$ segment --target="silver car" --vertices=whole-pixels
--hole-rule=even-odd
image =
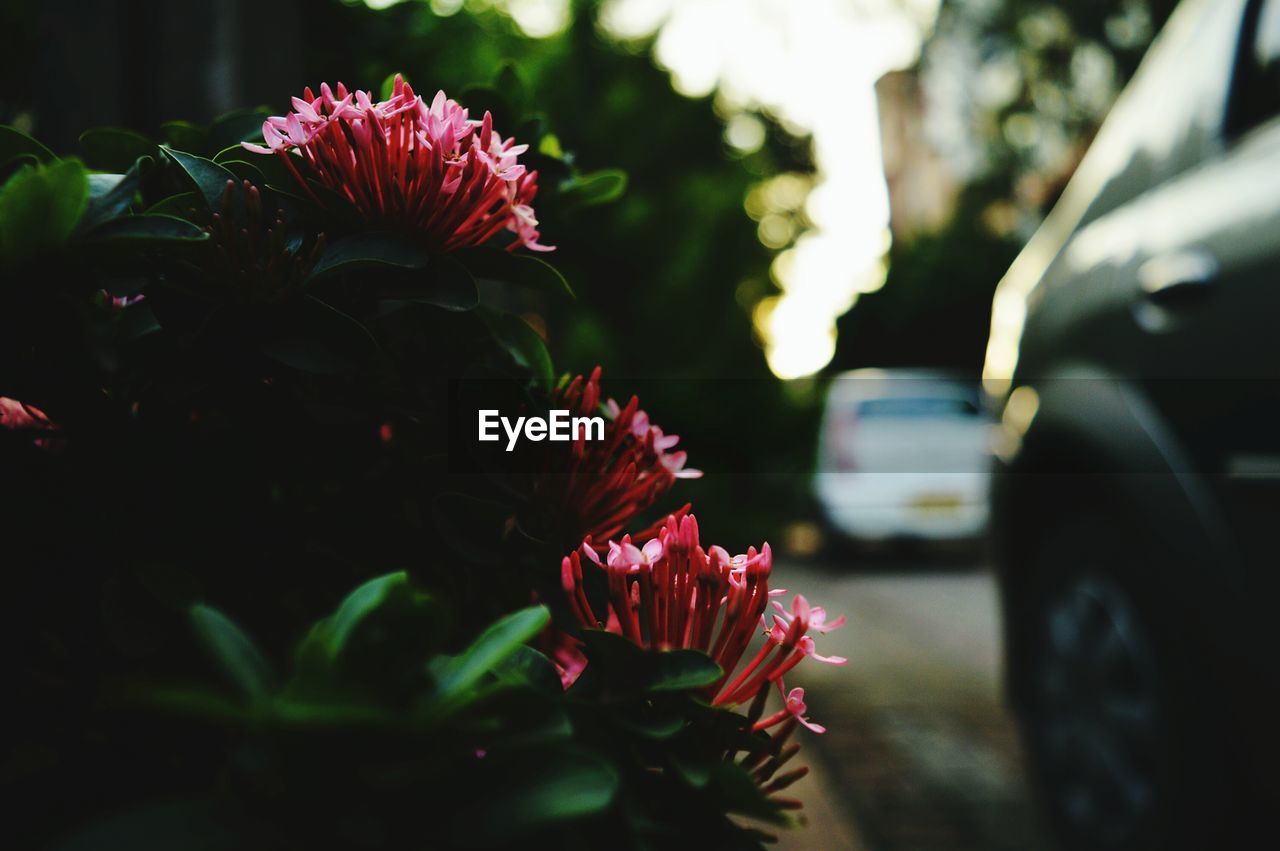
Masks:
[[[1046,812],[1068,849],[1260,848],[1248,831],[1258,829],[1276,799],[1278,744],[1274,695],[1279,692],[1274,606],[1280,587],[1280,162],[1280,0],[1186,0],[1176,11],[1104,125],[1057,206],[1002,280],[996,293],[983,382],[1003,415],[992,501],[992,542],[1004,603],[1008,682]]]

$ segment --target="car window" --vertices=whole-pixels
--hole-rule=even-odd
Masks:
[[[858,404],[856,411],[860,418],[923,418],[977,415],[979,411],[975,401],[960,397],[893,397],[878,399],[864,400]]]
[[[1280,114],[1280,0],[1253,0],[1242,33],[1237,67],[1233,86],[1231,110],[1228,120],[1228,130],[1231,135],[1238,135]]]
[[[1084,221],[1093,220],[1155,185],[1199,164],[1218,149],[1229,97],[1242,24],[1248,7],[1245,0],[1193,0],[1181,3],[1155,42],[1126,90],[1122,93],[1078,170],[1080,190],[1091,198]]]
[[[1256,61],[1265,68],[1272,83],[1276,82],[1276,75],[1277,60],[1280,60],[1280,2],[1270,1],[1264,3],[1259,18],[1257,36],[1255,40],[1254,51]]]

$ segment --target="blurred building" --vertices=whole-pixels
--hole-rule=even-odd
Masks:
[[[929,140],[926,130],[926,104],[919,72],[915,69],[888,72],[875,83],[875,90],[880,126],[883,163],[890,204],[890,227],[895,240],[909,241],[914,234],[938,230],[949,221],[961,183],[951,165]]]

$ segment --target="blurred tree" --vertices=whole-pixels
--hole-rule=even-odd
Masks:
[[[251,4],[244,0],[221,0],[190,14],[171,6],[157,12],[132,0],[90,0],[80,3],[18,4],[4,13],[11,32],[39,33],[5,59],[5,74],[18,81],[0,116],[33,130],[60,152],[75,152],[78,129],[90,124],[133,126],[153,133],[166,118],[206,121],[227,108],[264,103],[278,114],[288,108],[288,97],[324,80],[373,89],[400,70],[423,92],[441,88],[465,102],[486,97],[466,87],[493,79],[506,62],[513,62],[526,95],[509,100],[537,103],[557,132],[559,144],[586,170],[619,166],[631,176],[622,202],[574,223],[545,220],[543,230],[579,297],[573,309],[546,319],[531,305],[525,318],[546,331],[557,368],[578,373],[603,364],[606,391],[623,397],[637,391],[656,418],[684,437],[693,465],[718,474],[691,484],[687,496],[698,502],[704,523],[732,546],[778,533],[792,511],[810,465],[814,421],[804,395],[772,378],[753,333],[748,311],[756,299],[734,297],[746,287],[764,288],[773,251],[762,246],[742,202],[760,178],[785,171],[811,172],[808,149],[769,120],[764,147],[745,156],[728,146],[711,98],[690,99],[673,92],[667,75],[636,48],[607,43],[597,30],[595,0],[573,2],[569,26],[546,38],[531,38],[492,3],[444,4],[405,2],[378,10],[351,0],[309,3]]]

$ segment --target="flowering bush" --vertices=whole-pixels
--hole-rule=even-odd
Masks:
[[[520,846],[539,841],[583,848],[705,842],[715,847],[751,846],[800,805],[783,792],[805,769],[789,769],[797,727],[822,732],[784,676],[807,657],[823,662],[813,637],[840,625],[799,595],[782,605],[768,544],[738,556],[702,543],[694,514],[660,504],[680,480],[701,475],[633,397],[622,405],[602,395],[600,372],[556,381],[545,342],[526,319],[574,295],[544,253],[534,206],[611,201],[597,177],[579,174],[533,120],[511,138],[441,93],[428,103],[398,76],[381,99],[340,85],[296,98],[285,117],[237,112],[206,128],[171,122],[160,142],[123,130],[88,130],[81,157],[60,158],[14,128],[0,128],[0,254],[6,310],[0,313],[0,450],[10,475],[3,490],[13,610],[6,621],[24,743],[7,764],[21,845],[149,848]],[[510,454],[472,438],[481,407],[530,413],[561,409],[605,418],[603,439],[537,443]]]
[[[375,104],[365,91],[350,92],[339,82],[336,94],[324,83],[319,98],[307,87],[304,98],[293,98],[294,113],[268,118],[262,129],[267,147],[245,142],[245,150],[267,154],[276,153],[304,192],[316,203],[323,203],[293,163],[292,150],[300,152],[315,180],[353,204],[368,225],[408,230],[433,249],[445,251],[486,243],[503,228],[517,235],[519,246],[536,251],[554,250],[538,243],[537,221],[530,203],[537,192],[537,171],[528,171],[517,159],[530,148],[496,134],[489,111],[481,121],[470,120],[467,110],[440,91],[428,106],[399,75],[395,76],[391,98]]]

